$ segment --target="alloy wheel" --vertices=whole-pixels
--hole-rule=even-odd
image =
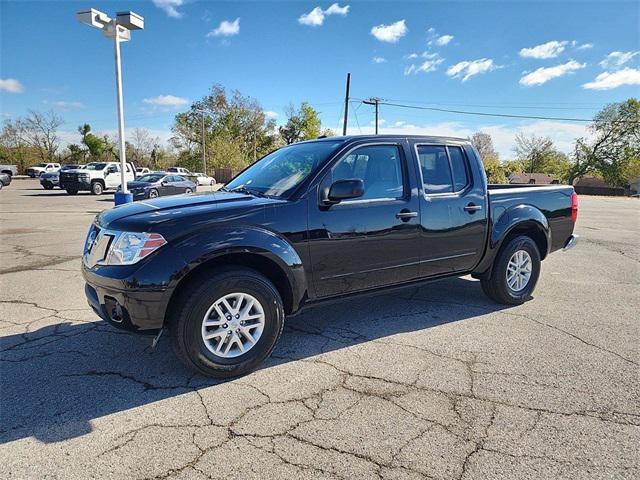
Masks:
[[[257,299],[251,295],[237,292],[226,295],[215,301],[207,311],[202,322],[201,335],[207,349],[217,356],[224,358],[234,358],[245,354],[255,346],[263,333],[265,322],[265,315],[263,307]]]

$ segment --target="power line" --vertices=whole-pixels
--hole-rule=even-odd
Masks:
[[[383,105],[412,109],[434,111],[467,115],[510,118],[531,119],[542,120],[565,121],[578,122],[593,123],[594,119],[573,118],[563,117],[555,117],[541,116],[527,115],[507,114],[469,111],[446,109],[434,107],[429,107],[386,102],[380,102],[380,104]],[[629,123],[636,124],[640,122],[633,120],[615,120],[611,122],[603,122],[606,123]]]

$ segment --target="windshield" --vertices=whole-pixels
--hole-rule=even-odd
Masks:
[[[284,147],[266,156],[248,168],[225,186],[225,190],[243,189],[270,196],[286,196],[303,181],[341,145],[343,141],[332,142],[328,141],[301,143]]]
[[[38,167],[46,168],[45,167],[49,164],[44,163],[40,163],[40,164],[35,165]]]
[[[88,163],[85,167],[86,170],[91,170],[98,171],[102,170],[106,167],[107,163],[97,162]]]
[[[154,183],[159,181],[166,175],[162,174],[146,174],[137,178],[136,181]]]

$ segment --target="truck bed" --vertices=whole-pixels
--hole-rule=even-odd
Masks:
[[[503,216],[511,207],[519,205],[530,205],[540,210],[547,219],[551,232],[551,252],[563,247],[573,231],[574,224],[571,218],[571,197],[574,191],[571,185],[543,185],[521,184],[497,185],[487,185],[489,206],[494,225],[498,224]]]

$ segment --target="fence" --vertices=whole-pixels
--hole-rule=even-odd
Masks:
[[[226,183],[232,179],[239,172],[229,168],[214,168],[214,177],[218,183]]]

